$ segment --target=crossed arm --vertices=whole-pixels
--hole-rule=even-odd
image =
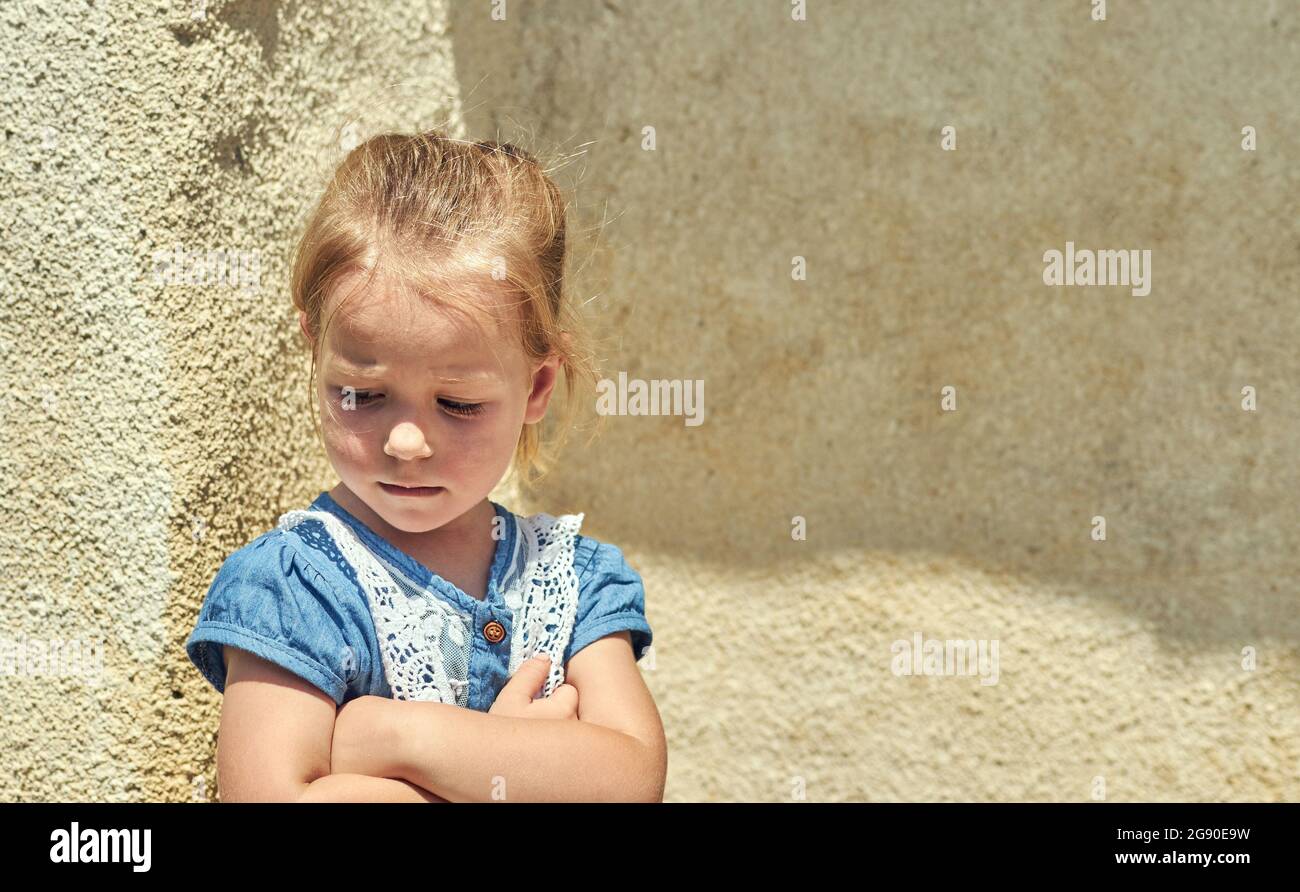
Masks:
[[[566,666],[566,680],[578,693],[577,719],[515,718],[440,704],[359,697],[339,709],[331,697],[293,672],[236,646],[222,647],[226,671],[217,754],[218,789],[221,801],[359,801],[376,802],[662,800],[667,758],[661,719],[634,660],[628,631],[611,634],[583,648]]]
[[[578,719],[530,719],[494,715],[438,702],[404,701],[372,696],[356,698],[339,710],[331,747],[331,773],[311,783],[303,801],[337,800],[454,802],[525,801],[662,801],[667,763],[666,744],[659,714],[635,661],[627,630],[594,641],[568,661],[565,680],[578,690]]]

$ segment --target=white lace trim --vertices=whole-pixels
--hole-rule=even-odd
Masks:
[[[577,609],[579,588],[574,563],[576,538],[585,514],[556,516],[540,513],[519,520],[518,527],[526,557],[523,571],[502,591],[506,604],[513,614],[511,650],[507,672],[511,678],[525,660],[542,653],[551,656],[549,673],[542,690],[542,697],[550,697],[555,688],[564,683],[563,657],[571,637]]]
[[[344,521],[326,511],[294,510],[279,519],[279,529],[288,530],[307,519],[321,520],[345,559],[351,564],[366,595],[379,642],[381,659],[394,699],[444,702],[456,705],[458,690],[467,684],[467,680],[448,677],[438,643],[444,627],[453,640],[463,644],[465,636],[460,614],[440,599],[410,597]]]
[[[438,597],[411,597],[346,523],[328,511],[294,510],[280,516],[278,527],[286,532],[305,520],[319,519],[355,572],[367,599],[376,630],[384,669],[395,699],[457,703],[469,680],[449,677],[439,641],[444,630],[455,645],[470,648],[462,624],[467,618]],[[512,618],[512,637],[507,676],[511,678],[524,661],[542,652],[553,658],[541,696],[548,697],[565,680],[562,659],[571,637],[578,604],[578,578],[573,563],[577,535],[585,514],[554,516],[543,513],[516,518],[519,535],[515,546],[526,549],[523,570],[507,582],[502,594]]]

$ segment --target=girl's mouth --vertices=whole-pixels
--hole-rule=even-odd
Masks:
[[[422,486],[418,487],[405,487],[398,485],[380,482],[380,486],[387,492],[394,495],[411,497],[432,496],[441,492],[445,489],[439,486],[435,487]]]

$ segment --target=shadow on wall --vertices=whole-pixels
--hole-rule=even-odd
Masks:
[[[1092,597],[1153,621],[1169,638],[1300,639],[1300,560],[1296,556],[1296,418],[1280,401],[1295,373],[1296,313],[1278,313],[1277,295],[1295,293],[1297,228],[1278,183],[1295,179],[1281,154],[1243,152],[1233,119],[1204,121],[1206,65],[1219,71],[1218,100],[1253,98],[1247,110],[1280,133],[1298,124],[1282,86],[1297,74],[1275,17],[1244,18],[1220,47],[1196,44],[1196,16],[1177,32],[1151,27],[1163,8],[1130,10],[1104,34],[1062,6],[971,4],[936,15],[924,5],[826,4],[802,27],[744,4],[612,4],[581,0],[558,9],[516,5],[503,23],[466,4],[451,7],[456,67],[471,131],[570,151],[595,140],[573,167],[580,176],[570,228],[604,230],[572,238],[571,298],[586,300],[611,348],[605,376],[705,382],[705,421],[689,427],[682,416],[611,416],[590,450],[575,437],[541,504],[584,512],[613,541],[735,568],[817,561],[839,549],[950,555],[972,565],[1087,588]],[[1126,286],[1045,286],[1044,254],[1069,242],[1095,250],[1151,250],[1151,293],[1137,299]],[[941,126],[954,125],[956,152],[940,147]],[[1262,395],[1256,411],[1243,407],[1245,386]],[[806,519],[806,541],[791,540],[798,518]]]
[[[604,229],[572,240],[570,297],[591,302],[601,334],[613,338],[603,373],[612,379],[704,381],[704,423],[689,427],[680,416],[612,416],[589,450],[575,437],[539,505],[588,512],[589,526],[626,545],[728,566],[776,570],[845,550],[949,555],[969,565],[1087,589],[1091,597],[1153,621],[1171,639],[1300,639],[1300,561],[1296,560],[1297,420],[1282,401],[1296,369],[1297,314],[1277,312],[1297,273],[1296,224],[1280,183],[1294,180],[1282,154],[1242,152],[1236,117],[1205,119],[1205,110],[1231,102],[1278,134],[1300,123],[1283,87],[1296,73],[1274,16],[1244,16],[1219,46],[1196,43],[1200,29],[1222,24],[1208,7],[1175,32],[1153,26],[1170,4],[1129,11],[1096,29],[1069,4],[879,5],[825,4],[802,25],[743,3],[618,4],[579,0],[559,8],[515,5],[504,23],[469,5],[452,5],[455,58],[470,130],[571,152],[595,140],[572,168],[580,179],[571,230]],[[1082,248],[1151,250],[1151,293],[1139,298],[1126,287],[1045,286],[1043,254],[1070,241]],[[955,150],[939,145],[943,126],[954,126]],[[1243,408],[1243,387],[1260,395],[1257,410]],[[797,516],[806,519],[806,541],[791,539]]]

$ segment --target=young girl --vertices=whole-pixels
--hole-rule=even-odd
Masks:
[[[652,642],[641,579],[617,547],[579,534],[584,514],[518,516],[486,497],[513,465],[524,473],[547,464],[537,432],[562,367],[571,407],[576,376],[594,377],[563,290],[565,211],[559,192],[532,156],[508,144],[461,141],[435,132],[378,135],[352,150],[337,168],[297,247],[291,295],[312,352],[312,386],[321,408],[317,433],[341,482],[227,558],[212,583],[186,647],[190,659],[223,696],[217,763],[221,798],[311,801],[661,801],[667,750],[660,718],[636,662]]]

